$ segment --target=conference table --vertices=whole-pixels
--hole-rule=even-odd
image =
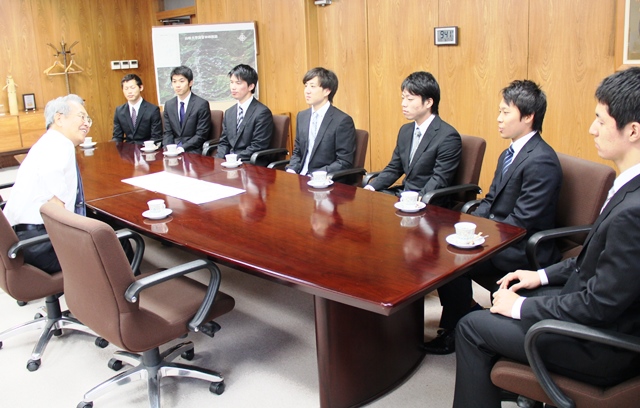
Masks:
[[[340,407],[359,406],[380,397],[402,383],[422,362],[424,354],[420,347],[424,340],[423,296],[463,273],[476,263],[485,260],[525,234],[524,229],[430,205],[416,213],[403,213],[394,208],[396,197],[338,183],[321,190],[307,186],[308,177],[246,164],[234,169],[224,168],[220,159],[185,153],[168,159],[161,151],[146,155],[137,145],[107,142],[88,150],[78,149],[77,158],[83,181],[85,197],[90,214],[118,226],[124,226],[148,236],[180,247],[229,267],[312,294],[315,302],[315,322],[320,401],[321,407]],[[244,190],[241,194],[199,205],[125,183],[120,180],[162,171]],[[446,243],[446,237],[454,232],[454,223],[471,220],[488,237],[482,246],[460,250]],[[150,199],[163,198],[173,213],[165,219],[153,221],[142,216]]]

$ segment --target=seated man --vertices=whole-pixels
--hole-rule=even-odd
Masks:
[[[39,210],[43,204],[50,201],[60,204],[70,211],[85,215],[86,212],[81,180],[76,161],[75,147],[84,141],[92,122],[85,109],[83,98],[72,94],[49,101],[45,108],[46,132],[31,148],[18,170],[15,183],[4,211],[6,217],[20,240],[47,234]],[[51,243],[47,242],[25,248],[23,252],[25,262],[37,267],[48,273],[59,272],[61,268]]]
[[[162,122],[159,108],[143,99],[141,93],[144,88],[142,81],[136,74],[126,74],[121,81],[122,91],[128,102],[117,107],[115,111],[113,123],[113,141],[141,144],[145,141],[151,140],[158,141],[162,141]]]
[[[238,158],[248,162],[253,153],[269,148],[273,130],[273,117],[270,109],[253,97],[258,80],[258,73],[249,65],[239,64],[229,72],[231,96],[238,102],[225,111],[222,133],[218,147],[216,157],[224,158],[226,154],[233,153],[237,154]]]
[[[454,407],[501,407],[500,390],[491,383],[490,371],[500,355],[523,363],[527,361],[524,349],[525,334],[532,325],[545,318],[574,322],[640,337],[640,282],[637,271],[638,254],[640,250],[640,68],[635,67],[606,77],[596,91],[595,119],[590,128],[600,158],[613,161],[620,173],[616,179],[610,194],[579,255],[538,271],[515,270],[498,281],[500,288],[494,295],[491,309],[471,313],[461,319],[456,330],[457,363]],[[540,337],[538,344],[543,359],[550,370],[594,385],[610,386],[640,374],[640,356],[636,353],[577,339],[549,335]],[[528,289],[529,298],[518,295]]]
[[[476,265],[467,273],[440,287],[438,292],[443,309],[440,324],[441,330],[435,339],[425,344],[425,351],[435,354],[447,354],[455,351],[454,329],[458,321],[473,308],[472,278],[481,278],[492,283],[509,271],[522,268],[529,268],[525,249],[528,238],[538,231],[554,228],[556,209],[562,178],[562,170],[556,153],[540,136],[547,105],[545,93],[534,82],[527,80],[513,82],[502,90],[502,100],[499,105],[498,126],[501,138],[511,141],[510,147],[501,154],[490,189],[473,214],[479,216],[521,227],[527,230],[525,238],[496,254],[489,260]],[[539,251],[540,264],[546,266],[560,260],[560,254],[553,241],[546,241]]]
[[[399,131],[396,145],[390,162],[377,177],[373,178],[364,188],[374,191],[380,190],[399,196],[402,191],[417,191],[421,196],[430,191],[450,186],[453,180],[460,161],[462,148],[460,135],[455,129],[439,117],[438,112],[440,97],[439,84],[429,72],[413,72],[401,84],[402,98],[402,110],[405,117],[413,122],[402,126]],[[402,175],[406,175],[401,186],[391,187]],[[437,204],[447,203],[445,199]]]
[[[163,145],[177,144],[187,152],[201,153],[204,142],[209,138],[211,129],[211,115],[209,102],[191,92],[191,88],[194,82],[192,70],[184,65],[171,70],[171,82],[176,96],[165,103],[164,112],[164,128]]]
[[[333,99],[338,88],[338,79],[334,72],[317,66],[306,73],[303,79],[305,98],[311,108],[298,113],[294,149],[289,163],[286,167],[287,172],[306,175],[319,170],[330,172],[352,168],[355,151],[355,127],[352,118],[332,105]]]

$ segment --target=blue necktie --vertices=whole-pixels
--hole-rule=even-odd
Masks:
[[[74,212],[79,215],[86,216],[86,207],[84,198],[84,194],[82,180],[78,164],[76,161],[77,179],[77,188]]]
[[[512,146],[510,146],[505,155],[503,163],[502,174],[504,175],[511,164],[513,159],[514,150],[513,150]]]
[[[180,125],[182,126],[185,113],[184,104],[184,102],[180,102],[179,119]]]

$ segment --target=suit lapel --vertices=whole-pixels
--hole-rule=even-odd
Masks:
[[[331,105],[324,116],[321,123],[316,136],[310,158],[312,158],[317,150],[333,118],[333,106]],[[308,133],[309,126],[307,126],[307,131]],[[310,120],[309,123],[310,126]]]
[[[309,109],[303,112],[305,113],[300,115],[300,119],[301,119],[297,125],[300,132],[300,141],[299,139],[300,146],[300,150],[302,153],[302,162],[303,164],[308,152],[309,128],[310,124],[311,112],[312,109]]]
[[[523,147],[517,155],[507,170],[502,176],[495,194],[499,194],[506,185],[511,177],[517,170],[520,166],[524,165],[524,163],[528,158],[530,154],[535,148],[541,139],[539,133],[536,133]],[[505,156],[505,152],[503,152],[499,161],[499,168],[502,168]]]
[[[133,132],[135,134],[142,120],[145,111],[146,105],[144,100],[143,100],[137,112],[137,117],[135,126],[133,126]],[[133,125],[133,121],[132,124]]]
[[[255,112],[256,108],[256,102],[254,98],[246,110],[243,120],[236,132],[236,137],[235,141],[239,140],[240,139],[240,135],[243,133],[245,125],[248,121],[250,121]],[[236,121],[237,119],[237,103],[236,105]]]
[[[413,129],[413,130],[409,136],[409,147],[406,152],[407,156],[407,163],[409,163],[409,167],[407,175],[413,171],[415,165],[419,160],[420,155],[424,153],[430,144],[435,138],[440,128],[441,120],[438,115],[435,115],[434,119],[428,127],[425,135],[423,135],[414,155],[414,160],[409,162],[410,156],[411,148],[413,140],[413,134],[415,131],[415,123]]]
[[[228,130],[229,135],[229,144],[234,148],[237,140],[238,140],[237,121],[238,104],[237,103],[233,106],[232,106],[229,112],[229,118],[227,124],[232,128]]]

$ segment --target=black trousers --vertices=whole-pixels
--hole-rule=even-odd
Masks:
[[[27,247],[22,250],[24,262],[34,266],[50,274],[58,272],[61,270],[60,264],[50,241],[48,241],[36,245]],[[47,234],[44,225],[40,228],[21,231],[17,231],[16,234],[20,240],[23,240]]]

